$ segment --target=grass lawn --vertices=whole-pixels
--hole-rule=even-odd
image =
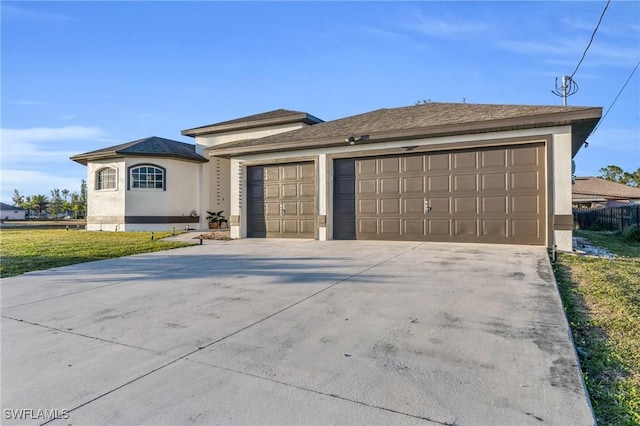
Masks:
[[[640,243],[624,240],[619,235],[602,232],[581,231],[577,234],[623,258],[607,259],[561,254],[553,267],[576,345],[582,353],[580,357],[583,374],[598,423],[602,425],[640,425]]]
[[[2,229],[0,233],[0,277],[19,275],[26,272],[98,260],[113,258],[142,253],[152,252],[193,245],[189,243],[164,241],[160,238],[171,236],[171,232],[154,232],[154,240],[152,241],[150,232],[100,232],[30,229],[16,230]]]

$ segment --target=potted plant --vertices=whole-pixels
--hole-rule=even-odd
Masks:
[[[209,222],[209,228],[212,229],[216,229],[220,228],[221,224],[222,223],[227,222],[226,218],[222,215],[223,211],[215,212],[213,212],[207,211],[208,215],[206,218]]]

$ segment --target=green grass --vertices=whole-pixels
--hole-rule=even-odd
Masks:
[[[560,254],[554,268],[560,291],[571,327],[576,346],[583,348],[589,356],[580,359],[584,377],[598,423],[602,425],[640,425],[640,257],[640,244],[621,240],[619,235],[601,232],[589,232],[581,231],[580,235],[624,258],[607,259]]]
[[[0,231],[0,277],[6,277],[18,275],[31,271],[46,269],[80,263],[164,250],[192,245],[191,243],[162,241],[161,238],[170,236],[171,232],[154,232],[154,240],[152,241],[150,232],[100,232],[53,230],[4,230]]]

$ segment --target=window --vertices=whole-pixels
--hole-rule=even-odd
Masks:
[[[158,166],[148,165],[138,165],[130,168],[130,189],[158,189],[165,190],[165,169]]]
[[[96,176],[96,190],[111,189],[116,189],[116,170],[112,168],[104,168],[97,171]]]

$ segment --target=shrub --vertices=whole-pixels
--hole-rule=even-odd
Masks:
[[[633,242],[640,242],[640,227],[632,227],[625,229],[623,232],[623,238],[628,241]]]

